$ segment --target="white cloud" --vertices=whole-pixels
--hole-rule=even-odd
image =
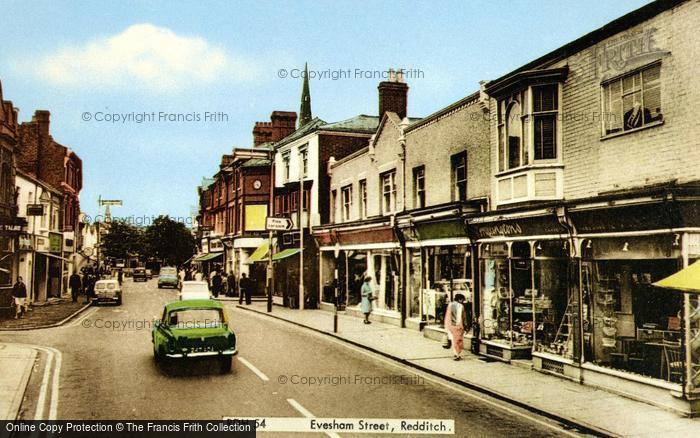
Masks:
[[[203,38],[179,35],[169,29],[146,23],[132,25],[117,35],[92,41],[81,47],[66,47],[39,60],[36,71],[45,79],[57,85],[74,87],[81,86],[114,87],[137,86],[160,92],[176,91],[194,85],[213,82],[225,77],[236,79],[246,79],[253,76],[252,67],[243,61],[236,61],[222,48],[212,45]]]

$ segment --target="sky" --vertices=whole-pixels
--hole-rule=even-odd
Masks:
[[[0,76],[4,97],[20,109],[20,121],[29,121],[37,108],[51,111],[51,133],[56,141],[74,150],[84,161],[81,209],[93,217],[98,213],[97,197],[123,200],[124,206],[111,209],[113,215],[145,223],[161,213],[177,218],[187,218],[197,203],[197,185],[217,171],[221,156],[235,147],[251,147],[253,123],[268,120],[272,110],[299,111],[303,65],[309,62],[312,114],[330,123],[360,114],[376,115],[378,75],[390,68],[404,68],[410,89],[408,114],[412,117],[426,116],[478,90],[478,81],[494,79],[649,2],[644,0],[595,1],[547,0],[436,1],[166,1],[38,1],[0,0]]]

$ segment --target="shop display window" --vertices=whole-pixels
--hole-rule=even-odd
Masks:
[[[574,344],[577,337],[575,324],[578,314],[578,305],[577,294],[569,290],[567,247],[559,240],[535,242],[534,276],[534,287],[528,295],[532,297],[533,313],[535,317],[535,327],[534,351],[555,354],[569,359],[573,359]]]
[[[464,295],[467,301],[471,300],[472,293],[471,272],[471,259],[468,245],[456,245],[458,246],[432,247],[426,249],[426,287],[423,291],[423,314],[429,323],[443,325],[445,312],[447,306],[457,292]]]
[[[421,316],[420,305],[420,296],[422,288],[421,249],[408,250],[408,274],[409,291],[410,295],[408,300],[409,312],[410,317],[416,318]]]
[[[690,363],[690,369],[689,382],[691,390],[695,390],[700,389],[700,296],[696,294],[687,294],[688,310],[688,325],[689,331],[687,339],[688,339],[691,358]],[[689,265],[699,261],[700,259],[689,259]]]
[[[12,286],[12,279],[11,275],[13,266],[13,257],[10,256],[13,254],[13,240],[8,237],[0,237],[0,286]]]
[[[684,371],[681,335],[682,295],[651,286],[655,282],[678,271],[680,265],[678,259],[656,259],[652,260],[636,259],[614,260],[583,261],[581,276],[583,300],[584,356],[586,360],[599,365],[672,382],[681,382]]]

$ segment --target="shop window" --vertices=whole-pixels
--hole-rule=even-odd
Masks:
[[[632,130],[660,122],[664,119],[661,108],[660,77],[661,64],[657,63],[652,65],[605,83],[602,88],[602,95],[604,108],[603,129],[605,135]]]
[[[392,214],[396,209],[396,171],[392,170],[381,175],[380,178],[382,190],[382,214]]]
[[[682,358],[681,331],[682,294],[671,293],[667,290],[655,288],[653,283],[678,271],[679,263],[677,259],[610,259],[606,260],[585,261],[582,265],[582,275],[584,346],[584,359],[598,365],[659,379],[679,383],[681,375],[674,369],[667,357]]]
[[[341,192],[342,200],[342,219],[345,223],[351,220],[352,202],[352,184],[342,188]]]
[[[422,274],[423,270],[421,265],[422,261],[421,253],[421,249],[408,249],[408,261],[409,297],[408,301],[409,311],[409,316],[414,318],[421,316],[420,303],[420,296],[422,289]]]
[[[13,240],[8,237],[0,237],[0,286],[7,287],[12,285],[13,259],[12,255],[13,253]]]
[[[424,314],[428,322],[443,325],[445,312],[447,306],[457,293],[461,293],[469,302],[471,298],[471,291],[472,287],[471,280],[471,262],[469,249],[465,244],[456,246],[434,247],[426,249],[427,272],[426,279],[426,288],[423,292]],[[472,319],[469,313],[469,321]],[[470,311],[471,306],[467,306]]]
[[[368,180],[364,179],[359,181],[359,217],[361,220],[368,218],[367,207],[367,181]]]
[[[414,208],[424,208],[426,204],[425,203],[426,192],[425,189],[425,166],[419,166],[413,169],[413,178]]]
[[[529,242],[513,242],[510,249],[511,257],[504,256],[497,248],[492,248],[493,244],[481,251],[486,256],[480,263],[482,278],[482,302],[483,308],[482,335],[484,339],[497,343],[505,347],[515,349],[531,349],[534,331],[533,308],[532,262]]]

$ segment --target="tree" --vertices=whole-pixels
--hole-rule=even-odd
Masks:
[[[109,224],[109,231],[104,236],[101,241],[103,254],[108,257],[119,259],[126,259],[131,254],[136,254],[143,255],[145,252],[143,236],[143,231],[132,224],[122,221],[111,221]]]
[[[161,260],[168,265],[180,265],[190,258],[195,253],[195,241],[190,231],[183,223],[172,220],[169,216],[161,216],[155,219],[153,223],[146,228],[145,237],[146,249],[151,256]]]

